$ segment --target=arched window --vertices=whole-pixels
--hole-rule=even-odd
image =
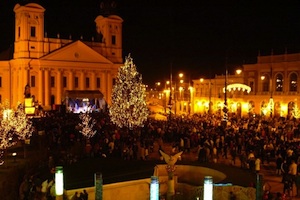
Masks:
[[[269,75],[266,74],[261,77],[262,81],[262,91],[265,92],[269,92],[270,88],[270,79]]]
[[[275,91],[278,92],[282,92],[283,90],[283,75],[281,74],[277,74],[276,76]]]
[[[297,90],[297,79],[298,77],[296,73],[292,73],[290,76],[289,85],[289,91],[292,92],[296,92]]]

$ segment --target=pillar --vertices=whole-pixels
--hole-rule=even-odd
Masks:
[[[63,200],[64,188],[63,172],[63,168],[62,166],[58,166],[56,167],[55,176],[55,188],[56,196],[56,200]]]
[[[38,98],[37,100],[43,105],[44,105],[43,92],[44,92],[43,87],[43,80],[44,82],[43,75],[43,70],[45,69],[40,68],[38,74]]]
[[[63,71],[59,70],[57,72],[57,79],[56,94],[56,104],[61,105],[62,101],[62,72]]]
[[[102,174],[98,172],[94,174],[95,188],[95,200],[102,200],[103,184]]]
[[[44,89],[45,93],[45,106],[49,107],[51,106],[50,103],[50,81],[49,83],[50,79],[49,80],[50,76],[49,78],[50,74],[50,70],[49,69],[45,69],[45,85]]]

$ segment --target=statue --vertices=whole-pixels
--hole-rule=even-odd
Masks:
[[[25,98],[30,98],[31,97],[30,88],[29,84],[28,83],[25,87],[24,94]]]
[[[164,160],[167,164],[166,168],[168,175],[168,187],[167,196],[167,200],[172,199],[175,194],[175,188],[174,179],[173,179],[175,168],[176,170],[175,165],[177,161],[183,152],[182,151],[174,155],[169,155],[160,150],[159,150],[164,159]]]

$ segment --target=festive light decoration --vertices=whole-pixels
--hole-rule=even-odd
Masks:
[[[27,117],[24,111],[23,106],[21,103],[20,105],[16,111],[13,111],[9,109],[4,109],[2,113],[3,113],[3,117],[0,123],[1,123],[0,132],[0,149],[5,149],[14,145],[19,141],[17,140],[25,140],[31,137],[32,133],[34,130],[32,123]]]
[[[90,116],[88,112],[84,113],[81,113],[79,116],[80,120],[81,118],[81,123],[77,124],[82,128],[80,131],[85,137],[89,138],[93,137],[96,133],[96,130],[93,130],[93,128],[96,123],[96,121]]]
[[[292,113],[293,117],[297,119],[300,118],[300,111],[296,103],[295,106],[293,108]]]
[[[142,77],[137,71],[136,67],[133,62],[133,60],[129,55],[126,59],[124,66],[120,67],[112,93],[112,104],[109,109],[110,118],[113,123],[120,127],[127,127],[132,130],[135,127],[141,127],[147,119],[149,112],[146,103],[146,97],[145,93],[146,89],[145,85],[142,82]]]
[[[240,91],[244,91],[242,92],[247,91],[245,92],[250,93],[251,91],[251,87],[248,86],[244,84],[239,83],[236,83],[232,84],[227,85],[227,87],[226,87],[229,92],[232,91],[237,91],[235,90]],[[224,86],[223,91],[225,94],[225,88]]]

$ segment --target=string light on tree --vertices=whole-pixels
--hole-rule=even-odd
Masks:
[[[93,137],[96,133],[96,130],[93,130],[94,125],[96,124],[96,120],[93,119],[89,114],[90,113],[81,113],[79,116],[79,117],[81,121],[82,122],[78,124],[81,128],[80,132],[86,137],[89,138]]]
[[[147,119],[149,112],[146,103],[146,88],[142,81],[142,76],[138,73],[135,65],[132,59],[129,54],[126,58],[124,65],[120,67],[116,80],[116,83],[113,88],[112,95],[112,104],[109,110],[110,117],[112,122],[121,128],[126,127],[130,129],[137,127],[142,127],[144,123]]]

